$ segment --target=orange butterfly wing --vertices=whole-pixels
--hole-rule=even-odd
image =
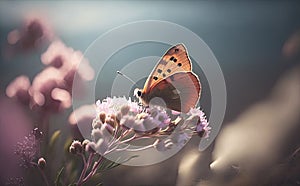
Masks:
[[[146,82],[144,86],[143,91],[145,93],[149,92],[150,89],[161,81],[169,76],[170,76],[175,73],[185,71],[190,71],[192,70],[191,63],[186,50],[185,46],[183,44],[179,44],[170,48],[159,61],[151,73]]]
[[[142,99],[145,104],[161,105],[176,111],[187,112],[196,105],[200,97],[201,87],[200,82],[198,78],[192,71],[191,61],[188,56],[186,48],[183,44],[178,44],[178,45],[171,47],[164,55],[157,64],[148,78],[142,91]],[[153,99],[157,97],[161,99]]]
[[[198,78],[194,73],[190,72],[178,72],[164,79],[158,83],[150,90],[147,96],[147,100],[154,100],[154,102],[149,101],[151,104],[165,106],[170,109],[187,113],[190,109],[195,107],[195,106],[199,100],[201,92],[201,87],[200,82]],[[163,102],[159,99],[152,99],[156,97],[162,98]]]

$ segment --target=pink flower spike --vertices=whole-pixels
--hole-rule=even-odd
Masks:
[[[63,109],[69,108],[71,105],[71,96],[69,92],[63,89],[58,88],[54,88],[51,92],[51,95],[52,99],[56,100],[61,102],[60,105]]]
[[[21,102],[28,105],[30,97],[29,96],[28,90],[30,86],[30,81],[28,77],[23,75],[16,78],[7,86],[6,91],[6,95],[11,98],[15,97]]]
[[[94,71],[89,64],[88,60],[84,58],[82,52],[78,51],[76,51],[72,48],[65,46],[65,45],[62,41],[58,40],[57,40],[53,42],[52,42],[45,53],[41,55],[41,60],[43,64],[47,65],[51,65],[59,69],[65,78],[70,79],[71,79],[69,83],[71,86],[75,72],[77,71],[80,77],[84,80],[89,81],[93,79],[94,77]],[[71,78],[67,77],[71,75]]]

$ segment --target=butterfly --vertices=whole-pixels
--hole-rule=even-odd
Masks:
[[[169,49],[158,62],[146,81],[143,89],[134,89],[134,95],[139,98],[139,100],[143,105],[147,106],[152,104],[157,105],[163,106],[173,110],[185,113],[189,112],[191,108],[194,108],[197,104],[199,100],[201,93],[201,85],[198,76],[192,72],[192,66],[186,48],[183,44],[177,44]]]

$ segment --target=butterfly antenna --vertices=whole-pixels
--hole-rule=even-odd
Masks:
[[[135,82],[130,78],[121,72],[119,71],[117,71],[117,75],[118,74],[122,76],[131,82],[137,87],[138,87],[136,83],[137,82]]]

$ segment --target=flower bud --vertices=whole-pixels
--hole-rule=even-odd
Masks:
[[[112,128],[115,127],[115,120],[114,120],[111,118],[107,118],[105,122],[107,124],[111,126]]]
[[[95,153],[95,148],[96,146],[94,142],[89,142],[86,146],[85,151],[91,153]]]
[[[111,114],[110,117],[113,121],[116,121],[116,115],[115,114]]]
[[[120,125],[125,128],[128,129],[132,129],[135,122],[135,117],[133,116],[126,115],[128,116],[124,116],[120,121]]]
[[[74,140],[71,145],[69,149],[69,151],[73,154],[82,153],[82,145],[78,140]]]
[[[40,159],[39,157],[38,163],[38,167],[43,170],[46,166],[46,160],[45,159],[41,157]]]
[[[86,139],[82,142],[82,146],[83,150],[85,150],[88,143],[90,143],[90,141]]]
[[[102,132],[101,128],[97,128],[92,130],[92,134],[91,134],[94,141],[98,141],[99,139],[103,138],[103,130]]]
[[[103,123],[105,123],[106,114],[103,112],[102,111],[99,115],[100,121]]]
[[[96,151],[102,155],[108,150],[108,144],[102,139],[101,139],[97,142],[96,147]]]
[[[97,119],[94,119],[92,123],[92,127],[93,129],[100,128],[101,128],[102,124],[103,124],[100,120],[96,118]]]
[[[123,116],[128,114],[128,113],[130,109],[131,108],[127,105],[125,105],[121,107],[121,112]]]
[[[69,147],[69,152],[73,154],[76,154],[75,148],[72,146]]]
[[[104,123],[102,130],[106,129],[110,134],[113,134],[115,130],[110,124]]]
[[[145,132],[146,130],[142,120],[139,120],[135,122],[133,128],[136,133],[140,134]]]

